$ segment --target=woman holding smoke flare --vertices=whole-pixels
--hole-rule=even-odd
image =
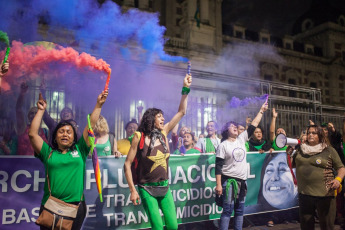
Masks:
[[[83,132],[83,136],[78,140],[76,131],[73,125],[68,121],[61,121],[56,127],[52,136],[54,140],[51,147],[37,134],[47,105],[41,94],[37,103],[38,111],[32,121],[29,132],[30,141],[32,146],[35,151],[35,156],[42,161],[49,176],[49,182],[45,182],[43,199],[41,203],[40,214],[43,210],[43,208],[50,195],[67,203],[79,206],[76,218],[73,222],[72,230],[77,230],[81,228],[86,215],[86,205],[83,194],[84,189],[85,169],[86,160],[90,149],[90,144],[88,140],[88,126],[86,126]],[[108,95],[108,89],[98,96],[96,105],[90,117],[91,122],[91,126],[94,126],[100,114],[102,107],[105,102]],[[50,228],[41,226],[41,230],[50,229]]]
[[[186,113],[188,95],[192,81],[192,75],[187,73],[183,81],[182,96],[177,114],[173,117],[169,123],[164,124],[165,119],[161,110],[156,108],[150,108],[144,114],[137,132],[135,132],[129,152],[124,165],[125,174],[129,187],[131,193],[130,198],[134,205],[138,205],[141,201],[148,216],[152,229],[163,230],[163,224],[159,209],[163,211],[166,227],[166,229],[177,229],[178,227],[174,201],[168,183],[168,163],[170,154],[169,151],[169,145],[167,139],[167,135],[177,124]],[[136,171],[137,175],[139,195],[134,185],[133,175],[131,170],[131,166],[135,159],[138,162]]]

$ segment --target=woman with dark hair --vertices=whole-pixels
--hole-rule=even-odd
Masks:
[[[254,131],[253,135],[252,136],[246,144],[246,147],[247,151],[259,151],[259,153],[264,153],[262,152],[269,151],[270,153],[274,150],[273,149],[270,143],[263,139],[263,131],[261,127],[259,125]]]
[[[216,155],[216,167],[215,171],[216,177],[216,194],[219,196],[223,194],[223,210],[220,219],[220,230],[227,230],[232,212],[234,211],[234,230],[242,229],[243,221],[244,206],[247,189],[246,181],[248,169],[246,155],[247,154],[245,144],[260,122],[264,112],[266,111],[268,107],[267,103],[264,103],[259,112],[250,125],[247,130],[238,135],[238,124],[231,121],[225,124],[222,129],[222,141],[217,150]]]
[[[332,146],[327,146],[324,133],[321,127],[314,125],[310,125],[307,130],[307,141],[298,148],[293,158],[293,167],[296,167],[296,172],[299,196],[300,216],[300,221],[301,229],[314,229],[314,214],[316,210],[319,216],[320,229],[334,229],[334,225],[336,213],[336,201],[335,196],[345,174],[345,169],[337,153]],[[334,176],[334,172],[336,172],[336,177]]]
[[[41,203],[40,214],[44,206],[50,195],[63,201],[70,204],[79,205],[77,216],[73,223],[72,229],[76,230],[81,228],[86,215],[86,205],[83,197],[85,173],[85,162],[90,149],[90,145],[88,140],[87,125],[83,131],[83,135],[78,141],[75,127],[68,121],[63,121],[57,124],[52,136],[53,140],[51,148],[39,135],[38,132],[47,104],[41,94],[37,103],[38,111],[32,121],[29,132],[30,141],[32,146],[35,151],[35,157],[39,158],[45,166],[45,170],[49,176],[49,186],[46,179],[43,198]],[[100,114],[102,106],[105,102],[108,95],[108,91],[103,92],[98,96],[96,105],[90,117],[92,128],[94,126]],[[41,230],[49,229],[41,226]]]
[[[187,74],[184,79],[182,91],[182,96],[177,114],[168,123],[164,124],[165,121],[162,110],[155,108],[148,109],[144,114],[137,132],[135,132],[129,152],[124,165],[125,174],[129,187],[131,193],[130,198],[134,205],[138,205],[142,201],[145,210],[148,216],[152,229],[163,229],[163,224],[159,209],[161,209],[164,215],[165,223],[167,229],[177,229],[178,227],[174,201],[168,183],[168,162],[170,154],[169,151],[169,145],[167,139],[167,135],[177,124],[186,113],[188,92],[189,93],[192,80],[192,76]],[[137,163],[137,167],[136,171],[137,175],[139,194],[136,190],[133,180],[133,175],[131,169],[131,165],[136,157]]]
[[[138,124],[136,119],[132,119],[132,120],[128,122],[125,126],[126,136],[126,138],[122,139],[117,141],[117,149],[115,152],[115,156],[118,157],[122,156],[123,155],[127,155],[131,146],[130,141],[133,137],[134,132],[137,131],[138,127]]]

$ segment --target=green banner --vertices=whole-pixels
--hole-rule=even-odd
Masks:
[[[130,200],[130,195],[123,169],[125,158],[100,157],[99,161],[102,175],[103,195],[103,202],[101,203],[98,194],[91,159],[87,159],[85,181],[85,196],[87,207],[87,216],[84,222],[83,229],[138,229],[151,227],[142,205],[134,206]],[[215,205],[215,154],[200,155],[196,154],[182,156],[171,155],[169,163],[169,183],[175,203],[178,223],[188,223],[216,219],[220,217],[222,209]],[[1,229],[38,229],[34,223],[37,219],[41,199],[43,195],[43,186],[45,181],[43,164],[33,157],[7,156],[0,159],[0,209]],[[248,169],[248,190],[246,200],[245,214],[249,214],[289,209],[297,205],[297,188],[293,183],[292,175],[286,160],[286,153],[263,154],[253,153],[247,153]]]
[[[222,211],[214,202],[215,196],[215,154],[200,155],[196,154],[182,156],[171,155],[169,165],[169,183],[175,203],[178,223],[183,223],[196,222],[215,219],[219,218]],[[91,168],[87,169],[86,191],[90,191],[90,193],[86,193],[87,201],[89,208],[88,216],[84,225],[91,229],[94,228],[100,229],[109,227],[119,229],[132,229],[149,228],[148,220],[145,212],[142,206],[134,206],[129,199],[130,193],[124,175],[122,167],[125,159],[102,158],[100,162],[103,173],[103,195],[104,203],[100,203],[97,197],[96,188],[93,177],[93,172]],[[274,191],[269,200],[280,199],[281,195],[287,192],[286,187],[294,187],[291,174],[286,162],[286,153],[281,153],[271,154],[268,159],[265,154],[251,153],[247,154],[248,170],[248,191],[246,199],[246,206],[245,213],[249,214],[280,209],[271,205],[265,206],[258,201],[262,179],[262,166],[265,160],[270,160],[270,174],[274,171],[275,177],[287,177],[290,182],[289,186],[279,184],[278,180],[275,179]],[[297,203],[292,200],[284,209],[294,207]],[[280,158],[283,162],[274,163],[274,159]],[[297,194],[295,190],[294,200]]]

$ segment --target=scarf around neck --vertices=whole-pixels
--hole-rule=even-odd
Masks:
[[[262,148],[262,147],[266,142],[266,141],[262,139],[260,141],[258,140],[254,140],[252,137],[250,140],[249,138],[249,143],[257,150],[263,149]]]
[[[311,146],[307,144],[303,144],[301,145],[301,149],[304,154],[312,156],[317,154],[323,151],[327,146],[327,144],[321,143],[318,144],[314,146]]]
[[[157,139],[157,137],[160,141],[166,153],[167,151],[167,146],[163,138],[163,135],[160,130],[156,129],[153,129],[150,134],[151,141],[149,149],[152,150],[154,147],[155,143]]]

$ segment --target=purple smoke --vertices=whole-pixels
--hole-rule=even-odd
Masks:
[[[269,95],[268,94],[264,94],[264,95],[257,97],[247,97],[241,100],[238,98],[234,96],[231,100],[229,104],[230,109],[231,108],[235,108],[244,107],[250,105],[256,104],[258,103],[262,103],[268,100]]]

